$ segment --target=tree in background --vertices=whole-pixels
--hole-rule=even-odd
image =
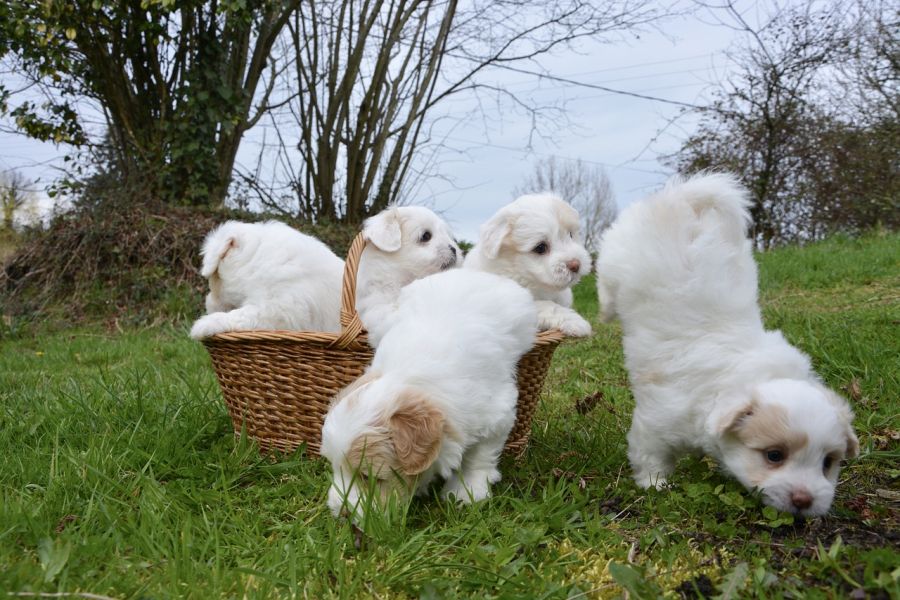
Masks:
[[[596,253],[602,232],[613,223],[617,213],[617,209],[609,179],[603,167],[588,165],[581,161],[558,160],[555,156],[536,162],[532,174],[514,190],[514,196],[549,191],[554,192],[572,205],[580,214],[583,240],[589,251]]]
[[[883,20],[869,21],[873,10],[882,11],[887,8],[876,1],[860,0],[852,13],[845,3],[796,6],[779,12],[758,29],[751,28],[731,2],[725,8],[749,41],[731,55],[738,68],[737,75],[723,86],[715,103],[706,110],[698,128],[671,161],[682,173],[708,169],[728,170],[739,174],[751,192],[752,233],[759,247],[766,248],[779,243],[815,239],[833,231],[857,231],[879,224],[897,226],[898,160],[900,153],[895,116],[879,106],[896,108],[898,96],[896,72],[890,77],[891,52],[883,49],[893,43]]]
[[[35,199],[31,188],[32,184],[21,172],[10,170],[8,171],[0,172],[0,214],[2,214],[2,229],[6,231],[13,231],[16,221],[16,217],[31,217],[31,214],[25,215],[24,213],[33,213],[35,209]]]
[[[494,69],[525,63],[534,67],[536,59],[579,38],[625,32],[656,19],[665,12],[647,0],[618,0],[600,3],[573,0],[496,2],[487,0],[459,3],[455,0],[342,0],[324,3],[304,0],[289,21],[287,46],[282,52],[292,63],[285,110],[271,116],[279,149],[276,159],[260,159],[278,164],[289,181],[288,191],[262,182],[258,171],[244,178],[265,206],[304,218],[357,223],[391,203],[405,201],[419,176],[433,168],[433,151],[441,149],[441,140],[433,140],[431,126],[435,120],[473,118],[437,110],[447,98],[465,93],[491,92],[503,96],[538,119],[540,110],[486,74]]]
[[[17,97],[2,89],[3,108],[11,113],[20,129],[31,137],[84,147],[101,135],[112,145],[118,170],[131,190],[139,189],[173,204],[220,206],[227,193],[237,150],[244,132],[260,118],[268,103],[276,75],[270,49],[300,0],[195,1],[183,0],[116,2],[101,0],[31,1],[0,4],[0,53],[45,101],[23,100],[10,109]],[[106,129],[96,133],[89,125],[92,113],[102,115]]]

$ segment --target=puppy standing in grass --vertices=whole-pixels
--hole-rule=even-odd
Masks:
[[[203,244],[201,274],[209,280],[210,292],[206,299],[207,314],[194,324],[190,335],[197,339],[228,331],[263,329],[276,329],[336,332],[340,330],[340,299],[344,262],[320,241],[279,222],[251,223],[229,221],[210,233]],[[357,281],[357,307],[363,324],[378,334],[385,326],[401,288],[411,281],[456,265],[460,253],[446,223],[430,210],[422,207],[392,207],[367,220],[362,231],[371,244],[362,253]]]
[[[363,511],[360,491],[375,488],[383,500],[394,492],[402,498],[425,487],[437,474],[446,480],[442,495],[465,502],[482,500],[490,495],[490,486],[501,478],[496,464],[515,420],[517,399],[516,364],[533,345],[537,329],[536,307],[529,293],[514,282],[494,275],[467,270],[454,270],[418,280],[403,289],[390,328],[382,338],[368,372],[340,394],[323,422],[321,453],[332,462],[333,478],[327,504],[337,516],[343,507],[359,516]]]
[[[479,241],[466,257],[464,267],[495,273],[512,279],[530,291],[537,303],[540,330],[557,329],[570,336],[583,337],[591,334],[591,325],[572,308],[572,286],[590,271],[591,258],[580,241],[580,225],[577,211],[557,196],[546,193],[522,196],[499,210],[492,218],[481,227]]]
[[[820,382],[805,354],[790,345],[778,331],[765,331],[757,303],[757,272],[746,230],[750,221],[746,191],[729,175],[715,174],[674,181],[659,193],[626,209],[602,238],[597,265],[598,293],[605,319],[618,316],[623,325],[625,358],[636,405],[628,441],[635,481],[643,487],[664,486],[678,456],[690,450],[710,454],[746,487],[760,489],[765,504],[806,517],[825,514],[832,503],[841,460],[858,454],[858,442],[851,425],[852,414],[846,402]]]

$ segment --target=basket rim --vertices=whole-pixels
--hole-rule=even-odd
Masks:
[[[341,338],[342,334],[312,331],[280,330],[242,330],[218,334],[205,338],[203,342],[298,342],[307,342],[329,344],[333,345]],[[534,345],[538,346],[557,343],[561,342],[566,337],[561,331],[555,329],[537,332]],[[353,338],[356,342],[368,346],[367,334],[363,333]]]
[[[360,345],[368,347],[367,335],[355,307],[357,277],[361,255],[369,243],[364,232],[360,231],[351,243],[345,262],[342,281],[340,322],[341,332],[300,331],[292,330],[242,330],[217,334],[203,339],[204,344],[222,342],[297,342],[322,344],[332,347],[347,349]],[[561,331],[555,329],[538,332],[534,345],[539,346],[560,343],[566,336]]]

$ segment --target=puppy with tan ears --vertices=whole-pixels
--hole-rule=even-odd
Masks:
[[[590,270],[591,258],[581,242],[579,216],[576,210],[553,193],[523,195],[502,208],[481,228],[478,242],[465,258],[465,268],[487,271],[512,279],[530,291],[537,304],[540,330],[557,329],[570,336],[583,337],[591,334],[591,325],[572,308],[572,286]]]
[[[402,206],[389,208],[366,220],[362,231],[369,243],[360,258],[356,295],[356,306],[360,319],[367,330],[370,345],[376,348],[381,338],[390,326],[401,288],[415,280],[457,266],[462,254],[446,222],[428,208],[414,206]]]
[[[731,175],[715,174],[671,181],[661,192],[626,209],[602,238],[597,266],[599,296],[605,318],[618,316],[623,326],[625,359],[636,404],[629,436],[629,456],[638,485],[663,487],[680,454],[695,450],[711,456],[746,487],[759,490],[765,504],[803,516],[823,515],[831,506],[842,460],[858,454],[858,443],[852,427],[852,413],[845,401],[822,384],[806,355],[788,343],[779,331],[765,331],[757,301],[757,271],[747,230],[750,220],[747,193]]]
[[[343,263],[325,244],[280,222],[250,223],[228,221],[210,233],[203,244],[201,274],[209,280],[210,291],[206,298],[207,314],[195,322],[190,333],[191,337],[198,339],[229,331],[263,329],[309,330],[335,332],[340,330],[339,318]]]
[[[417,280],[403,289],[393,317],[393,325],[381,340],[369,371],[340,394],[323,422],[321,454],[330,460],[334,473],[327,504],[337,516],[344,507],[359,518],[366,503],[361,501],[367,489],[376,489],[381,500],[394,493],[403,498],[423,489],[437,475],[445,480],[443,495],[466,503],[488,498],[491,484],[500,480],[497,462],[516,417],[516,364],[534,343],[537,319],[533,299],[525,289],[504,277],[467,270],[453,270]]]
[[[228,331],[261,329],[277,329],[339,332],[340,299],[344,262],[321,242],[280,222],[248,223],[229,221],[209,234],[204,242],[201,274],[209,280],[210,292],[206,300],[207,314],[194,324],[190,335],[197,339]],[[357,280],[357,306],[362,322],[370,331],[369,342],[375,344],[387,327],[401,288],[414,280],[457,265],[461,254],[445,222],[429,209],[420,207],[391,207],[368,219],[363,230],[370,243],[362,253]]]

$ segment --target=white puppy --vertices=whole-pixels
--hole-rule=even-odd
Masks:
[[[320,241],[275,221],[257,224],[230,221],[208,234],[202,250],[203,262],[201,274],[209,279],[210,292],[206,300],[207,315],[196,321],[190,335],[197,339],[228,331],[259,329],[279,329],[336,332],[340,330],[340,298],[344,263]],[[370,329],[370,342],[375,344],[388,324],[400,289],[411,281],[456,265],[461,254],[445,222],[429,209],[420,207],[391,207],[366,220],[363,231],[370,243],[361,255],[357,283],[357,307],[363,324]]]
[[[366,220],[362,231],[369,243],[360,259],[356,295],[356,306],[360,319],[367,330],[370,345],[376,348],[381,338],[390,326],[400,290],[414,280],[457,266],[461,253],[446,222],[428,208],[414,206],[390,207]]]
[[[392,327],[383,337],[368,372],[340,394],[323,422],[321,452],[333,465],[333,479],[327,502],[336,516],[344,506],[359,517],[362,491],[372,485],[382,499],[396,492],[401,498],[424,489],[436,474],[446,479],[443,497],[453,496],[463,502],[482,500],[490,495],[490,485],[501,479],[496,463],[515,420],[517,399],[516,366],[521,356],[532,347],[537,330],[535,304],[527,291],[507,278],[466,270],[454,270],[418,280],[402,290]]]
[[[591,325],[573,309],[571,287],[590,270],[591,258],[580,241],[580,226],[578,212],[556,195],[547,193],[522,196],[502,208],[481,227],[479,241],[466,257],[465,267],[495,273],[512,279],[530,291],[537,302],[540,330],[558,329],[567,335],[581,337],[591,335]]]
[[[261,329],[281,329],[335,332],[340,330],[339,316],[343,263],[325,244],[280,222],[250,223],[228,221],[210,233],[203,244],[201,275],[208,278],[210,291],[206,298],[207,314],[195,322],[190,333],[191,337],[199,339],[227,331]]]
[[[746,192],[731,176],[717,174],[672,181],[663,191],[626,209],[602,239],[597,266],[599,295],[605,317],[618,316],[623,325],[625,357],[636,404],[629,436],[629,456],[638,485],[663,487],[679,455],[687,451],[700,451],[715,458],[746,487],[760,489],[765,504],[803,516],[824,515],[832,503],[841,460],[858,454],[858,441],[851,427],[852,413],[844,400],[821,384],[805,354],[790,345],[778,331],[765,331],[757,303],[757,272],[746,230],[750,220]]]

